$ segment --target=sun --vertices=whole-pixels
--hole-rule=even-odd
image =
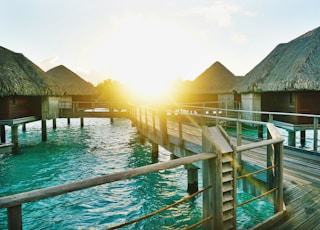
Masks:
[[[176,78],[180,77],[178,68],[185,68],[182,63],[186,63],[185,58],[189,57],[190,49],[188,53],[185,47],[191,48],[193,46],[184,42],[189,41],[187,36],[181,32],[181,28],[175,24],[162,18],[128,15],[128,16],[115,19],[115,25],[112,32],[108,35],[97,56],[98,61],[104,65],[108,65],[108,71],[112,79],[119,79],[128,86],[137,97],[147,100],[162,100],[169,97],[168,85]]]

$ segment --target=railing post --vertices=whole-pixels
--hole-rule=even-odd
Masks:
[[[273,149],[271,145],[267,145],[267,157],[266,161],[267,167],[268,167],[272,166],[273,162]],[[268,170],[267,173],[267,189],[269,190],[273,188],[274,186],[274,175],[272,170]],[[272,138],[270,133],[268,129],[267,130],[267,139],[271,139]]]
[[[277,166],[275,169],[275,187],[278,188],[275,193],[275,204],[274,202],[275,213],[278,212],[283,211],[283,166],[283,141],[274,145],[275,151],[275,165]]]
[[[178,119],[179,131],[179,146],[182,147],[184,143],[183,138],[182,122],[182,111],[179,107]]]
[[[155,112],[156,111],[152,110],[152,121],[153,133],[155,140],[157,135],[156,129],[155,118]]]
[[[149,130],[148,125],[148,112],[146,107],[145,109],[145,120],[146,132],[150,131]]]
[[[313,149],[316,153],[318,148],[318,146],[317,148],[318,144],[318,128],[317,130],[318,124],[318,118],[316,117],[314,117],[314,121],[313,124],[314,122],[313,127],[314,125],[313,130],[314,130],[313,145]]]
[[[167,143],[168,136],[167,129],[167,124],[166,111],[164,109],[159,112],[160,125],[161,139],[161,141],[163,146],[165,146]]]
[[[237,146],[240,146],[242,143],[242,124],[239,120],[240,120],[242,116],[241,117],[241,112],[238,111],[238,120],[237,119],[236,124],[237,140]],[[242,155],[241,152],[236,155],[236,157],[237,165],[239,166],[243,165],[241,163],[242,159]]]
[[[8,224],[8,230],[21,230],[22,228],[22,214],[21,205],[17,205],[17,206],[7,208]]]
[[[212,219],[203,224],[203,229],[223,229],[221,228],[215,228],[215,223],[214,219],[221,218],[220,216],[216,216],[215,210],[217,209],[216,205],[217,201],[218,192],[219,190],[215,187],[220,184],[221,184],[221,180],[219,183],[219,178],[220,173],[216,172],[219,170],[218,163],[218,157],[202,161],[202,167],[203,187],[205,188],[211,185],[211,188],[203,193],[203,219],[208,217],[212,217]],[[203,128],[202,135],[202,152],[213,152],[213,148],[212,143],[208,136]]]

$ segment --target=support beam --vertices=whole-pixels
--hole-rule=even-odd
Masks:
[[[70,125],[70,118],[67,118],[67,124]]]
[[[306,140],[306,132],[307,131],[304,130],[300,131],[300,140],[301,146],[305,146]]]
[[[5,143],[6,141],[6,140],[5,125],[0,125],[0,137],[1,135],[0,139],[0,143]]]
[[[288,145],[291,146],[295,147],[296,145],[296,135],[295,131],[288,131]]]
[[[56,123],[56,119],[55,118],[52,120],[53,124],[53,129],[56,129],[57,127]]]
[[[152,144],[152,159],[157,159],[159,154],[159,145],[157,143],[151,142]]]
[[[84,118],[82,116],[80,119],[80,125],[82,129],[84,126]]]
[[[26,123],[23,123],[22,126],[22,131],[25,132],[26,132]]]
[[[187,169],[188,175],[188,186],[187,190],[189,194],[192,194],[198,191],[198,169],[194,167],[191,167]]]
[[[13,146],[12,149],[13,152],[18,152],[19,148],[18,139],[18,125],[15,125],[11,126],[11,137]]]
[[[47,129],[46,120],[42,120],[41,122],[42,128],[42,141],[47,141]]]

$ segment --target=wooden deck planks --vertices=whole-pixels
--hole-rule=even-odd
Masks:
[[[287,210],[285,218],[273,225],[270,229],[277,229],[281,230],[294,229],[309,230],[313,229],[317,230],[320,229],[320,157],[305,153],[298,150],[284,148],[284,200]],[[243,159],[264,167],[266,163],[266,148],[259,148],[243,153]],[[187,130],[188,134],[184,133],[184,138],[187,138],[195,143],[201,144],[201,140],[199,132],[202,130],[198,127],[184,126]],[[243,141],[243,144],[248,143],[247,141]],[[170,134],[175,135],[175,131]],[[236,143],[235,138],[232,143]]]

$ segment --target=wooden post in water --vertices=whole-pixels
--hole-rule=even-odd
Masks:
[[[306,131],[305,130],[301,130],[300,133],[300,142],[302,146],[305,146],[306,140]]]
[[[53,129],[56,129],[57,127],[56,122],[56,118],[55,118],[52,120],[53,124]]]
[[[296,135],[295,131],[288,131],[288,145],[291,146],[295,147],[296,145]]]
[[[47,129],[46,120],[44,119],[43,118],[41,123],[42,127],[42,141],[47,141]]]
[[[159,154],[159,145],[157,143],[153,142],[151,142],[152,146],[152,159],[157,159]]]
[[[168,139],[167,123],[166,116],[166,112],[165,110],[161,110],[159,113],[160,124],[161,140],[163,146],[167,146],[166,145],[168,141],[167,139]]]
[[[191,165],[187,167],[188,183],[187,193],[192,194],[198,191],[198,168],[192,165]]]
[[[22,131],[25,132],[26,132],[26,123],[23,123],[22,126]]]
[[[11,128],[11,137],[13,146],[12,149],[13,152],[18,152],[19,148],[18,139],[18,125],[12,125]]]
[[[1,135],[0,139],[0,143],[5,143],[6,141],[6,140],[5,125],[0,125],[0,137]]]
[[[84,118],[82,117],[80,117],[80,125],[82,129],[84,126]]]
[[[70,125],[70,118],[67,118],[67,124]]]

